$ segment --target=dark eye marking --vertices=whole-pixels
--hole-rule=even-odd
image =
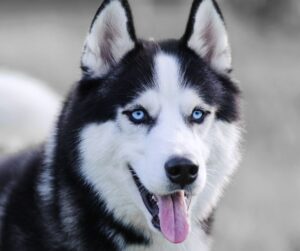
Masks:
[[[123,114],[126,115],[131,122],[136,125],[150,125],[152,124],[154,120],[149,114],[146,110],[146,109],[140,106],[132,110],[129,110],[123,111]]]

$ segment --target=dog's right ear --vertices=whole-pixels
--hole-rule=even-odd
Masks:
[[[84,49],[81,61],[81,67],[85,75],[92,77],[101,77],[107,73],[115,65],[119,63],[126,54],[135,48],[137,39],[135,34],[131,11],[127,0],[104,0],[97,12],[92,24],[84,46]]]

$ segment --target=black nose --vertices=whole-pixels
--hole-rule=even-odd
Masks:
[[[180,157],[175,157],[171,159],[165,164],[165,169],[168,177],[172,182],[181,186],[182,187],[192,184],[196,179],[198,175],[199,167],[195,163],[188,159]]]

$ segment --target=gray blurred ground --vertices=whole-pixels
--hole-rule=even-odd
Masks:
[[[244,96],[243,108],[245,113],[246,135],[244,143],[244,160],[217,212],[215,230],[214,251],[251,251],[255,250],[268,251],[300,251],[300,243],[300,117],[300,1],[270,0],[259,1],[255,0],[250,1],[228,0],[222,2],[232,43],[236,78],[240,80]],[[79,66],[80,53],[86,32],[99,1],[58,1],[35,0],[17,1],[0,0],[0,66],[29,73],[38,78],[48,81],[57,92],[65,94],[73,82],[80,78]],[[191,0],[131,0],[135,17],[138,34],[146,38],[150,37],[159,38],[179,37],[183,33],[190,6]]]

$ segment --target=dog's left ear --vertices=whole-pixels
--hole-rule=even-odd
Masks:
[[[232,66],[231,52],[229,44],[228,37],[222,14],[217,3],[213,0],[194,0],[191,12],[186,31],[182,39],[185,44],[208,63],[214,70],[220,74],[225,75],[229,74],[231,72]]]
[[[81,64],[84,74],[88,75],[91,77],[101,77],[107,73],[115,65],[119,63],[126,54],[135,48],[136,44],[136,37],[134,29],[131,11],[127,0],[104,0],[97,12],[92,23],[89,33],[86,40],[82,57]]]

